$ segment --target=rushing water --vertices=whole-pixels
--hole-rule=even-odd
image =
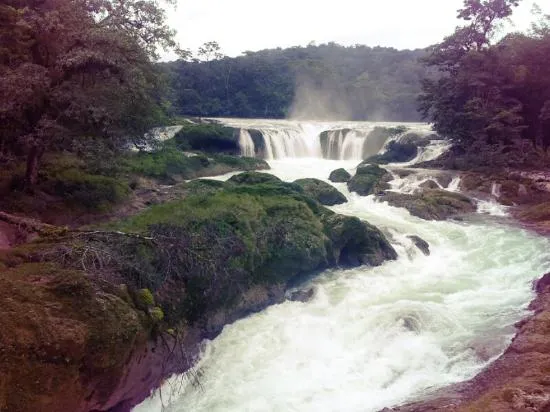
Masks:
[[[510,225],[505,216],[506,210],[493,202],[480,203],[479,215],[467,221],[431,222],[413,217],[405,210],[349,193],[345,184],[334,184],[350,201],[332,208],[339,213],[358,216],[381,228],[387,235],[399,255],[398,260],[373,268],[364,267],[348,270],[328,270],[310,282],[317,292],[309,303],[286,302],[227,326],[217,338],[204,344],[203,354],[196,367],[196,373],[172,378],[164,385],[161,396],[157,394],[136,408],[135,412],[184,412],[375,411],[421,396],[429,390],[470,378],[505,349],[514,331],[513,324],[526,314],[526,306],[532,298],[531,282],[548,269],[548,242],[542,238]],[[330,171],[342,166],[353,172],[357,160],[329,160],[318,158],[281,158],[269,161],[272,173],[287,181],[305,177],[316,177],[327,181]],[[406,235],[418,235],[430,243],[431,256],[424,256]],[[411,176],[393,184],[393,190],[411,191],[419,180]],[[455,178],[448,189],[457,190],[459,182]],[[427,151],[437,152],[439,143],[435,142]]]

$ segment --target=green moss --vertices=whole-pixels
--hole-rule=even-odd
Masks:
[[[155,300],[153,295],[151,291],[147,288],[139,289],[136,293],[136,305],[141,308],[145,308],[156,305],[155,304]]]
[[[156,306],[157,307],[154,307],[149,310],[149,314],[152,320],[156,323],[157,323],[163,320],[164,318],[164,313],[162,309],[160,307]]]
[[[305,194],[321,203],[321,204],[330,206],[338,204],[346,203],[347,201],[346,197],[331,185],[318,179],[309,178],[305,179],[299,179],[294,182],[302,188]]]
[[[389,189],[388,183],[393,177],[384,169],[376,165],[365,165],[361,164],[357,169],[355,176],[347,183],[348,188],[351,192],[355,192],[362,196],[366,196],[371,194],[375,194],[381,191]]]

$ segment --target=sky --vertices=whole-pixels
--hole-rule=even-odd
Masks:
[[[313,41],[317,44],[332,42],[345,45],[363,44],[369,46],[383,46],[404,49],[422,48],[439,42],[460,23],[456,18],[456,11],[464,4],[461,0],[249,0],[177,0],[177,8],[167,7],[168,24],[177,31],[177,39],[182,47],[196,51],[201,44],[210,41],[217,41],[225,55],[234,57],[244,52],[279,47],[304,46]],[[533,19],[531,13],[534,0],[524,0],[514,13],[512,26],[508,25],[504,31],[525,30]],[[550,14],[550,6],[544,4],[547,0],[537,2],[544,12]],[[162,60],[171,60],[175,57],[167,53]]]

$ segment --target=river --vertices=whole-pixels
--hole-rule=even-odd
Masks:
[[[333,184],[348,198],[349,202],[332,208],[335,212],[361,217],[383,230],[399,255],[398,259],[375,268],[364,267],[348,270],[327,270],[307,283],[316,289],[311,302],[285,302],[226,326],[218,338],[204,343],[201,357],[192,373],[171,378],[154,396],[135,408],[134,412],[278,412],[282,411],[319,412],[339,411],[356,412],[376,411],[420,397],[431,390],[472,377],[505,349],[514,333],[514,323],[526,315],[526,307],[533,297],[532,281],[548,270],[548,240],[514,226],[507,218],[506,209],[490,201],[479,202],[478,215],[462,221],[426,221],[412,216],[405,210],[348,192],[345,184]],[[331,170],[342,167],[352,172],[362,155],[356,152],[365,145],[365,130],[372,130],[373,124],[337,124],[270,122],[267,126],[257,121],[225,120],[230,125],[246,128],[272,127],[269,139],[277,141],[277,129],[287,137],[284,145],[276,143],[264,154],[272,168],[269,172],[287,181],[313,176],[326,181]],[[363,143],[340,140],[337,159],[325,159],[326,152],[318,143],[320,130],[347,128],[359,131],[350,138],[363,139]],[[419,155],[416,161],[436,156],[446,148],[446,142],[432,141]],[[409,191],[418,185],[418,180],[403,178],[393,182],[394,190]],[[429,243],[431,254],[425,257],[407,235],[418,235]],[[421,133],[430,133],[426,125],[408,125]],[[453,181],[449,189],[456,190],[458,181]],[[344,153],[344,144],[355,149]]]

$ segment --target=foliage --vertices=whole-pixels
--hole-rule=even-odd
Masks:
[[[246,52],[244,56],[233,58],[226,57],[202,62],[192,62],[180,61],[162,64],[163,69],[171,79],[171,101],[174,112],[181,115],[265,118],[283,118],[290,116],[315,118],[326,117],[360,120],[382,120],[409,121],[420,120],[416,108],[416,99],[420,91],[420,80],[426,71],[416,60],[426,54],[420,50],[408,50],[400,51],[390,48],[358,46],[346,47],[331,43],[323,45]]]
[[[217,175],[237,170],[244,170],[265,169],[269,168],[266,162],[260,159],[240,157],[220,154],[209,154],[185,152],[179,149],[173,141],[167,141],[158,150],[150,152],[138,152],[130,153],[121,158],[121,170],[125,172],[158,179],[162,181],[169,182],[211,175]]]
[[[550,34],[544,30],[544,25],[535,26],[531,34],[510,34],[496,44],[491,44],[492,34],[498,21],[509,16],[518,2],[514,0],[500,0],[474,1],[467,0],[458,16],[469,22],[434,48],[425,62],[438,71],[438,75],[424,80],[423,91],[420,101],[423,115],[433,123],[436,131],[445,136],[452,138],[457,147],[456,152],[479,157],[477,163],[492,164],[512,155],[519,160],[514,164],[519,164],[532,157],[533,147],[546,151],[550,144],[550,119],[548,115],[550,104],[550,69],[547,63],[547,57],[550,52]]]
[[[133,144],[142,144],[147,131],[158,122],[162,112],[158,104],[162,80],[152,62],[158,45],[174,47],[173,34],[164,23],[164,13],[155,0],[118,2],[114,0],[48,0],[37,2],[26,0],[10,0],[0,5],[0,19],[3,23],[0,38],[0,90],[0,151],[4,156],[27,157],[27,183],[32,186],[36,183],[43,154],[50,151],[71,150],[77,153],[87,152],[98,146],[105,148],[104,153]]]

